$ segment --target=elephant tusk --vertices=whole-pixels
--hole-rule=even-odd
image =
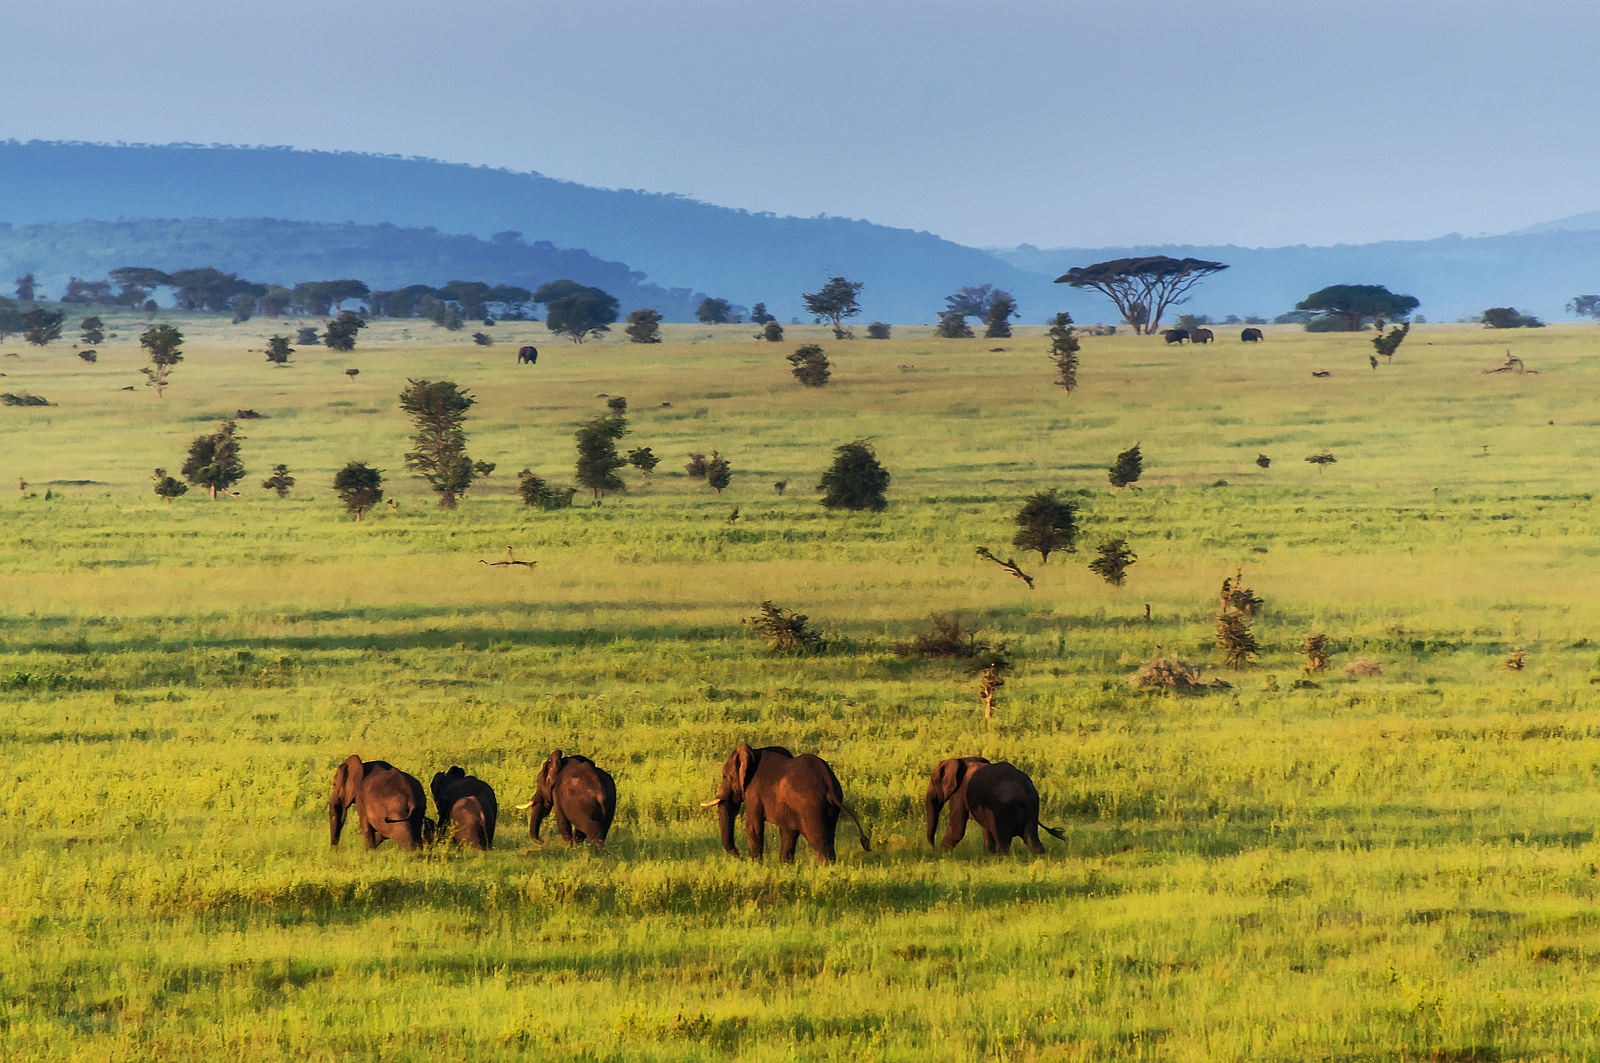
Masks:
[[[707,801],[701,802],[700,807],[705,808],[721,804],[720,798],[714,798]]]
[[[514,806],[518,810],[526,810],[532,807],[535,801],[531,798],[528,802]]]

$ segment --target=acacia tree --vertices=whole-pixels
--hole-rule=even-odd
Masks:
[[[361,462],[351,461],[335,475],[332,486],[336,494],[359,523],[363,511],[383,500],[382,472]]]
[[[1059,498],[1056,488],[1034,493],[1026,501],[1013,519],[1018,528],[1011,543],[1021,550],[1033,550],[1040,553],[1042,564],[1047,562],[1050,554],[1059,550],[1074,552],[1077,533],[1076,508],[1072,502]]]
[[[816,293],[802,293],[802,299],[808,313],[831,321],[836,339],[850,338],[850,334],[842,322],[861,313],[857,298],[864,285],[859,282],[852,282],[841,276],[834,277]]]
[[[722,490],[731,484],[731,464],[715,450],[706,463],[705,477],[708,486],[712,487],[719,496]]]
[[[328,323],[323,333],[323,342],[330,350],[349,351],[355,349],[357,333],[366,326],[366,322],[354,311],[341,311],[336,319]]]
[[[1229,267],[1222,263],[1192,258],[1176,259],[1166,255],[1111,260],[1069,270],[1054,281],[1078,288],[1098,291],[1112,300],[1122,318],[1136,333],[1155,334],[1167,309],[1187,301],[1189,290],[1200,281]]]
[[[807,344],[799,347],[786,358],[792,367],[792,374],[802,384],[809,387],[824,387],[831,377],[831,364],[820,345]]]
[[[157,324],[146,330],[140,337],[140,344],[149,354],[151,366],[141,368],[141,373],[147,377],[147,385],[155,388],[159,398],[163,396],[172,367],[183,360],[181,349],[183,338],[181,331],[169,325]]]
[[[1317,312],[1341,327],[1337,331],[1359,331],[1370,321],[1391,321],[1408,315],[1421,304],[1412,296],[1393,293],[1382,285],[1335,285],[1318,290],[1296,304],[1295,310]]]
[[[98,345],[105,340],[104,323],[99,316],[90,315],[82,318],[79,326],[81,342],[91,346]]]
[[[294,349],[290,344],[288,337],[278,335],[274,335],[267,340],[266,359],[278,367],[283,367],[288,365]]]
[[[871,445],[862,439],[835,448],[834,464],[823,475],[816,489],[824,493],[820,503],[830,509],[866,510],[881,511],[887,507],[886,493],[891,477],[879,462]]]
[[[1016,300],[1009,293],[1002,291],[997,291],[992,294],[985,317],[986,327],[985,338],[1009,338],[1012,334],[1010,319],[1018,315]]]
[[[648,309],[636,309],[627,315],[624,331],[632,343],[653,344],[662,342],[660,335],[662,316],[658,310],[652,308]]]
[[[531,295],[531,301],[546,305],[546,326],[553,334],[566,335],[576,344],[609,331],[609,326],[617,320],[620,303],[605,291],[564,279],[543,284]]]
[[[1569,314],[1581,317],[1588,317],[1600,322],[1600,295],[1591,294],[1577,296],[1567,304],[1566,309]]]
[[[406,456],[407,467],[419,473],[439,495],[440,508],[454,508],[459,497],[466,492],[475,476],[472,460],[466,453],[466,438],[463,426],[466,412],[477,400],[452,382],[408,379],[408,386],[399,396],[400,409],[410,415],[417,432],[413,438],[413,448]]]
[[[731,305],[726,299],[707,297],[700,302],[696,312],[697,320],[704,324],[717,324],[736,323],[737,319],[733,314]]]
[[[1142,476],[1142,456],[1140,445],[1136,443],[1133,447],[1120,453],[1108,471],[1108,480],[1112,486],[1118,489],[1135,484]]]
[[[274,466],[272,475],[262,482],[261,486],[265,489],[274,490],[279,498],[284,498],[296,483],[295,477],[291,475],[286,464],[280,464]]]
[[[585,423],[574,433],[578,455],[575,476],[579,486],[591,490],[592,496],[599,499],[607,490],[618,491],[626,490],[625,484],[616,472],[627,463],[617,452],[616,442],[627,432],[627,422],[622,416],[604,416]]]
[[[217,432],[195,437],[180,471],[189,484],[207,489],[210,499],[214,501],[219,489],[226,490],[243,478],[246,472],[239,453],[239,445],[245,437],[238,435],[236,422],[230,419],[222,422]]]
[[[1069,394],[1076,389],[1080,342],[1076,335],[1070,313],[1062,312],[1055,315],[1048,333],[1051,343],[1050,355],[1057,369],[1057,378],[1055,382]]]
[[[39,346],[44,346],[60,337],[65,320],[65,314],[60,311],[48,311],[41,307],[36,307],[23,314],[23,336],[28,343]]]

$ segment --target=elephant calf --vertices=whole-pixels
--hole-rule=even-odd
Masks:
[[[782,747],[753,748],[742,742],[725,762],[718,797],[702,803],[702,807],[717,806],[723,849],[738,856],[733,829],[734,820],[743,805],[749,854],[757,862],[763,858],[766,821],[771,820],[779,829],[780,859],[792,863],[799,837],[803,835],[822,863],[836,860],[835,835],[841,812],[848,814],[857,826],[862,849],[870,852],[870,840],[855,812],[842,802],[842,789],[830,767],[821,758],[808,754],[796,757]]]
[[[430,788],[438,813],[440,829],[449,831],[458,844],[482,850],[492,848],[498,812],[497,800],[492,788],[477,777],[467,775],[460,766],[453,766],[446,772],[438,773],[432,778]]]
[[[423,839],[426,800],[420,783],[416,778],[384,761],[363,762],[358,755],[352,755],[335,770],[329,805],[330,845],[338,845],[348,809],[354,805],[367,849],[373,848],[386,838],[393,840],[408,852],[416,849]]]
[[[1008,851],[1013,839],[1020,836],[1034,852],[1044,852],[1039,837],[1039,795],[1028,775],[1007,762],[993,763],[979,756],[942,760],[932,771],[925,799],[928,844],[932,845],[944,804],[949,803],[950,819],[941,847],[948,852],[964,837],[968,817],[977,822],[983,833],[985,851],[992,853]],[[1041,828],[1062,841],[1066,835],[1056,828]]]
[[[553,809],[558,831],[562,839],[572,845],[588,840],[597,851],[602,850],[616,811],[616,790],[612,777],[588,758],[580,755],[567,756],[558,748],[547,759],[537,775],[535,797],[517,809],[530,811],[530,838],[542,844],[540,830],[543,820]]]

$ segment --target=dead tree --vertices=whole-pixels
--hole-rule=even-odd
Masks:
[[[1003,562],[985,547],[979,546],[976,551],[977,556],[983,559],[992,561],[1024,582],[1031,591],[1035,582],[1032,577],[1021,570],[1011,558]]]

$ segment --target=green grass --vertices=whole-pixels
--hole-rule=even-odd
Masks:
[[[1391,365],[1366,366],[1367,338],[1270,330],[1266,344],[1169,349],[1149,337],[1086,338],[1079,393],[1056,390],[1040,329],[1007,341],[939,341],[914,328],[887,342],[838,343],[811,326],[788,331],[828,347],[835,382],[821,391],[794,386],[780,347],[748,340],[749,327],[672,327],[661,347],[553,343],[538,325],[501,325],[491,349],[419,325],[375,324],[352,355],[306,349],[284,370],[247,351],[279,327],[188,319],[189,350],[164,401],[140,384],[136,321],[117,320],[95,366],[66,351],[0,343],[0,390],[35,392],[58,405],[0,411],[0,1058],[26,1059],[1588,1059],[1600,1037],[1600,852],[1592,811],[1600,766],[1600,542],[1594,493],[1600,479],[1599,330],[1573,327],[1514,334],[1420,326]],[[324,812],[332,768],[350,752],[389,759],[422,778],[459,762],[517,803],[554,747],[590,754],[617,777],[621,808],[607,855],[534,845],[511,813],[489,855],[328,848]],[[837,865],[751,865],[721,855],[707,810],[723,757],[743,738],[826,756],[875,837],[870,854],[842,827]],[[948,858],[923,843],[920,796],[936,759],[971,752],[1011,760],[1032,774],[1066,843],[984,859],[975,832]],[[395,400],[408,377],[447,377],[476,392],[470,450],[499,468],[453,512],[440,512],[401,465],[408,432]],[[665,459],[651,483],[556,514],[526,510],[513,493],[518,468],[568,483],[575,424],[604,410],[600,393],[629,397],[630,437]],[[1217,671],[1211,624],[1219,582],[1239,566],[1265,602],[1260,662],[1205,697],[1141,696],[1126,680],[1159,647]],[[934,612],[956,612],[1014,647],[1017,664],[988,723],[964,671],[891,653]],[[1050,486],[1079,502],[1087,549],[1038,565],[1033,592],[973,551],[1010,555],[1011,516],[1026,494]],[[158,501],[149,470],[178,468],[189,439],[243,407],[247,479],[241,499]],[[827,515],[811,490],[835,445],[870,437],[894,478],[885,514]],[[739,620],[766,598],[810,614],[831,639],[822,657],[774,658]],[[344,520],[328,483],[353,458],[384,468],[400,508]],[[1086,571],[1094,544],[1124,535],[1141,558],[1119,590]],[[716,448],[733,461],[734,485],[720,498],[680,471],[686,453]],[[1320,629],[1338,646],[1332,671],[1299,690],[1301,638]],[[1135,441],[1146,455],[1142,491],[1112,492],[1104,468]],[[254,486],[280,461],[301,480],[284,501]],[[1538,375],[1483,375],[1509,343]],[[540,344],[539,366],[514,365],[516,343]],[[537,569],[491,569],[509,546]],[[1380,663],[1381,677],[1347,677],[1356,656]],[[1339,461],[1321,474],[1302,459],[1325,448]],[[1503,666],[1514,646],[1528,650],[1525,672]]]

